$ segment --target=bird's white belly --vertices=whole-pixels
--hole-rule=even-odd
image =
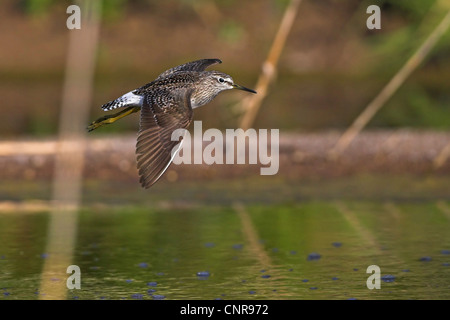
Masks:
[[[196,100],[191,98],[190,102],[191,104],[192,109],[194,109],[201,106],[203,104],[199,104]]]

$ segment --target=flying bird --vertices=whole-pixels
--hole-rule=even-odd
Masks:
[[[120,108],[122,109],[114,114],[104,116],[92,122],[87,128],[89,132],[103,125],[109,124],[133,113],[140,111],[140,126],[136,146],[137,166],[140,178],[140,182],[143,188],[148,188],[158,181],[170,165],[174,157],[180,148],[182,140],[178,141],[171,141],[172,133],[178,129],[187,129],[192,121],[193,117],[193,109],[207,104],[221,92],[226,90],[235,89],[256,93],[254,90],[235,84],[231,76],[217,71],[204,71],[211,65],[222,63],[221,59],[203,59],[183,64],[167,70],[162,73],[153,81],[139,88],[129,92],[116,99],[105,104],[101,107],[105,112]]]

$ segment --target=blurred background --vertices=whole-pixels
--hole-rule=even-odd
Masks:
[[[410,73],[336,159],[329,155],[343,134],[447,17],[450,9],[448,0],[327,0],[315,1],[261,0],[257,1],[217,0],[131,0],[81,1],[81,31],[66,28],[68,1],[44,0],[3,0],[0,5],[0,88],[2,116],[0,120],[0,284],[4,298],[43,298],[50,287],[63,286],[63,290],[46,297],[67,298],[156,298],[154,293],[147,292],[146,282],[159,280],[162,298],[252,298],[253,293],[264,299],[333,298],[450,298],[448,262],[450,235],[450,31],[445,27],[417,68],[409,69]],[[232,75],[237,84],[256,89],[264,75],[263,66],[270,62],[275,71],[250,127],[280,130],[280,172],[274,176],[259,176],[259,166],[215,165],[172,165],[160,182],[146,192],[139,187],[134,151],[139,116],[135,114],[87,135],[86,124],[105,114],[99,106],[149,82],[167,68],[201,58],[219,58],[224,62],[211,68]],[[247,111],[243,92],[226,92],[204,107],[195,110],[195,120],[203,120],[203,128],[238,128]],[[87,272],[84,291],[65,291],[62,273],[45,285],[45,275],[51,250],[65,252],[67,258]],[[396,279],[389,292],[359,289],[365,282],[365,267],[376,262],[389,266]],[[381,29],[368,30],[366,9],[374,3],[381,8]],[[55,228],[73,239],[63,249],[51,247],[51,233]],[[69,203],[72,224],[62,227],[55,219],[67,207],[55,207],[55,203]],[[288,10],[293,14],[292,24],[284,28],[286,40],[273,45]],[[208,268],[208,281],[199,283],[194,274]],[[63,146],[74,138],[79,146]],[[302,286],[304,280],[313,279],[314,284]],[[411,282],[422,285],[408,288]],[[76,74],[71,86],[70,74]],[[180,291],[180,281],[187,285]]]
[[[279,61],[277,81],[273,85],[256,120],[255,127],[305,132],[346,128],[420,45],[444,17],[446,1],[405,1],[376,1],[382,12],[382,29],[368,30],[366,26],[366,10],[372,1],[326,1],[304,1],[292,27]],[[169,1],[112,0],[103,3],[95,69],[94,91],[90,108],[94,118],[103,114],[99,105],[150,81],[166,68],[188,61],[206,57],[217,57],[223,59],[223,64],[215,68],[233,75],[238,82],[250,86],[255,83],[271,45],[284,11],[289,1],[191,1],[187,0]],[[7,45],[0,53],[1,86],[4,109],[9,104],[8,117],[2,117],[0,129],[2,137],[9,138],[20,136],[47,136],[56,135],[70,30],[66,29],[66,9],[70,1],[33,0],[12,1],[2,1],[1,19],[1,41]],[[448,129],[449,95],[448,85],[450,36],[447,32],[423,64],[370,123],[371,128],[389,128]],[[199,109],[196,115],[214,127],[230,127],[237,111],[227,107],[243,95],[226,94],[214,102],[214,107]],[[136,120],[126,119],[102,130],[117,132],[136,131]]]

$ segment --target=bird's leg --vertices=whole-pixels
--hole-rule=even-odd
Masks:
[[[89,132],[94,130],[101,126],[106,124],[110,124],[124,117],[136,112],[140,111],[140,107],[128,107],[115,114],[103,116],[96,120],[91,123],[87,128]]]

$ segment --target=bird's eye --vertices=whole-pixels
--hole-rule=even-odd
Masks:
[[[222,78],[220,78],[217,80],[221,83],[224,83],[226,81]]]

